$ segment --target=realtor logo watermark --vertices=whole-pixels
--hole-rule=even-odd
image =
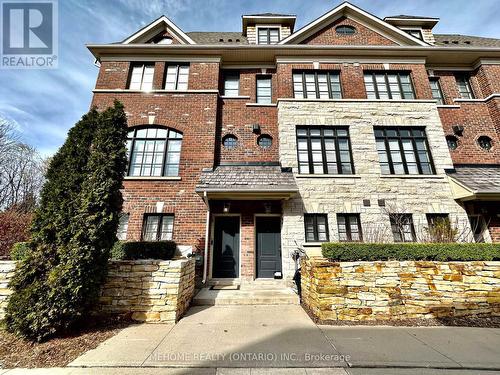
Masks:
[[[28,1],[10,0],[0,1],[1,9],[0,19],[1,25],[1,38],[0,68],[7,69],[48,69],[57,68],[58,62],[58,5],[56,0],[32,0]]]

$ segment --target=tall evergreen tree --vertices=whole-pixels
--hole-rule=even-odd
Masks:
[[[126,153],[125,144],[127,132],[126,117],[121,104],[116,101],[114,106],[101,113],[93,109],[70,131],[68,138],[51,163],[46,185],[43,190],[41,204],[34,221],[32,251],[28,257],[17,269],[11,285],[14,291],[6,310],[6,321],[8,329],[23,336],[40,341],[70,328],[89,312],[96,300],[100,286],[104,280],[109,252],[114,242],[122,200],[120,190],[126,166]]]

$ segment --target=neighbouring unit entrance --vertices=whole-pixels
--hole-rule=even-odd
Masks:
[[[276,272],[282,272],[281,249],[281,217],[277,216],[256,216],[256,256],[257,278],[274,278]]]
[[[239,278],[240,235],[240,216],[216,216],[214,219],[214,237],[212,278]]]

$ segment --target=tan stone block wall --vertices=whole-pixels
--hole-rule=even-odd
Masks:
[[[302,259],[302,300],[317,318],[324,320],[349,320],[353,321],[422,318],[432,318],[470,316],[500,316],[500,262],[445,262],[411,261],[349,262],[332,262],[320,256]]]
[[[9,296],[13,293],[8,287],[9,282],[14,275],[14,273],[16,262],[14,261],[0,261],[0,320],[4,319],[5,313],[4,315],[4,310],[7,305]]]

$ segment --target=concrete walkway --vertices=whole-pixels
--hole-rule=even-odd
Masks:
[[[437,369],[500,370],[500,329],[448,327],[354,327],[316,326],[300,307],[294,305],[262,306],[229,306],[193,307],[177,325],[145,324],[128,327],[93,350],[86,353],[71,363],[69,367],[148,367],[154,373],[154,367],[172,367],[210,369],[239,368],[237,374],[249,374],[249,368],[264,368],[282,368],[296,367],[296,372],[284,372],[305,374],[305,369],[322,368],[339,368],[338,374],[343,367],[349,371],[359,368],[385,367],[402,369],[427,368]]]

